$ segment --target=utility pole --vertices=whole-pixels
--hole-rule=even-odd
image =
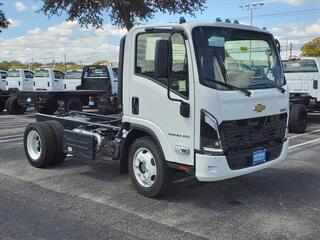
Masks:
[[[64,70],[66,73],[66,53],[64,56]]]
[[[293,46],[291,42],[290,44],[290,54],[289,58],[293,57],[292,56],[292,48]]]
[[[288,59],[288,38],[286,38],[286,59]]]

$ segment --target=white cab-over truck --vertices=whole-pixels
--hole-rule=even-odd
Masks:
[[[200,181],[211,182],[230,178],[252,173],[273,166],[286,158],[288,149],[287,128],[289,109],[289,95],[286,89],[282,66],[276,42],[271,33],[261,29],[235,23],[212,22],[182,23],[133,27],[121,41],[119,59],[119,106],[122,110],[122,114],[105,116],[97,114],[76,112],[67,114],[53,115],[37,114],[37,122],[27,125],[24,135],[24,146],[27,159],[32,166],[40,168],[63,162],[67,154],[86,159],[94,159],[99,156],[119,161],[121,174],[128,171],[132,183],[139,193],[148,197],[155,197],[165,193],[169,186],[175,171],[182,171],[194,175]],[[248,66],[245,71],[241,68],[227,69],[231,62],[238,62]]]
[[[288,88],[290,95],[290,99],[291,109],[290,114],[289,129],[294,132],[300,133],[304,132],[307,126],[307,110],[312,111],[320,109],[320,89],[319,85],[320,79],[320,58],[312,57],[304,57],[300,58],[295,58],[287,60],[282,61],[285,75],[288,84]]]
[[[11,90],[28,91],[32,91],[33,89],[33,80],[34,74],[32,71],[25,69],[15,69],[13,70],[9,70],[7,74],[6,83],[6,90]]]

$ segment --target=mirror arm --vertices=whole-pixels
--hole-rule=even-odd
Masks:
[[[189,118],[190,116],[190,104],[182,100],[173,98],[170,95],[170,83],[172,71],[172,61],[173,63],[172,54],[172,44],[171,44],[170,43],[169,48],[171,54],[168,54],[171,56],[169,60],[169,66],[170,66],[168,70],[167,89],[167,96],[169,100],[179,102],[181,103],[180,108],[180,115],[184,117]],[[169,37],[169,41],[172,43],[172,41],[171,41],[173,34],[178,33],[175,31],[171,33]],[[179,33],[181,34],[181,32],[178,32]],[[182,35],[183,37],[183,34]]]

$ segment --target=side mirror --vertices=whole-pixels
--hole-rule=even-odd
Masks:
[[[162,78],[167,79],[169,80],[172,67],[172,53],[171,42],[170,40],[166,40],[160,39],[162,40],[157,40],[156,44],[155,53],[154,70],[155,68],[155,78]]]
[[[168,98],[172,101],[176,101],[181,103],[180,108],[180,115],[184,117],[189,118],[190,116],[190,107],[189,103],[187,103],[179,99],[175,99],[170,96],[170,83],[172,68],[172,42],[169,40],[160,39],[162,40],[157,40],[156,44],[155,53],[154,70],[155,68],[155,79],[159,78],[166,79],[167,81],[167,94]]]

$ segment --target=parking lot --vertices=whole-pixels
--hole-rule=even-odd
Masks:
[[[320,233],[320,113],[311,113],[307,134],[289,135],[290,141],[289,157],[279,165],[253,174],[214,183],[200,183],[191,177],[182,176],[175,181],[168,196],[157,200],[142,197],[132,188],[127,175],[119,175],[119,169],[116,162],[99,160],[91,162],[69,158],[60,166],[47,169],[32,168],[27,161],[23,149],[23,132],[27,123],[34,121],[35,112],[30,112],[21,116],[8,115],[4,111],[0,116],[0,239],[169,239],[319,239]]]

